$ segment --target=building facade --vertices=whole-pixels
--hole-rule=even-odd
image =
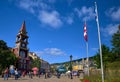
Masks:
[[[40,67],[41,72],[49,72],[50,70],[50,64],[46,61],[42,59],[40,59],[41,63],[41,69]]]
[[[38,58],[39,60],[40,58],[36,55],[37,54],[33,52],[29,52],[28,56],[29,54],[29,58],[30,57],[34,60]]]
[[[37,54],[33,52],[29,52],[30,61],[31,60],[33,60],[38,59],[40,62],[40,68],[39,68],[42,73],[49,72],[50,70],[50,64],[46,61],[37,56]],[[32,63],[32,61],[29,62]]]

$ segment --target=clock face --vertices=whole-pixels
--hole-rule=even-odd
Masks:
[[[24,51],[20,51],[20,56],[23,58],[25,58],[25,52]]]
[[[25,47],[25,44],[22,44],[22,47]]]

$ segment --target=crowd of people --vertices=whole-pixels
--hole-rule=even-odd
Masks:
[[[9,77],[14,78],[16,80],[18,80],[18,78],[25,77],[25,75],[26,75],[30,76],[28,77],[32,79],[34,75],[35,76],[40,78],[40,76],[44,76],[45,79],[50,78],[53,74],[50,73],[52,72],[45,72],[43,73],[39,71],[38,70],[37,74],[33,74],[35,73],[31,70],[32,71],[23,71],[25,70],[21,71],[16,68],[14,69],[15,68],[9,69],[8,68],[8,67],[3,71],[2,76],[4,79],[4,80],[8,80]],[[55,75],[57,78],[60,78],[62,74],[62,73],[57,72]],[[70,77],[72,79],[73,74],[71,73],[73,72],[71,72],[67,75],[69,79]],[[77,71],[77,75],[74,76],[77,76],[79,77],[79,74]]]
[[[16,79],[14,80],[16,80],[22,76],[25,77],[26,71],[21,71],[16,68],[14,69],[15,68],[11,69],[10,69],[7,67],[2,73],[2,78],[3,76],[4,80],[8,80],[9,77],[14,78]]]
[[[51,73],[50,72],[46,72],[42,73],[39,71],[38,70],[37,75],[36,73],[35,75],[33,70],[28,71],[22,70],[23,71],[16,69],[18,68],[12,68],[12,69],[7,67],[2,73],[2,76],[4,80],[8,80],[8,78],[11,78],[9,77],[16,79],[14,80],[18,80],[18,78],[25,77],[26,75],[30,76],[28,77],[32,79],[34,75],[35,76],[36,76],[40,78],[41,75],[44,75],[45,80],[46,79],[51,77]]]

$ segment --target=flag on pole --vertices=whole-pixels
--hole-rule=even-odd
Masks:
[[[98,15],[96,2],[95,3],[95,17],[97,23],[98,21]]]
[[[85,41],[88,41],[87,31],[86,24],[85,22],[84,27],[84,37]]]
[[[84,27],[84,38],[86,42],[86,46],[87,58],[87,68],[88,70],[87,71],[89,77],[89,63],[88,50],[88,38],[87,31],[86,22],[85,20]]]

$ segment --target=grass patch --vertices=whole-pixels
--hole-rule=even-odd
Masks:
[[[119,61],[115,62],[114,62],[107,65],[106,69],[104,69],[104,80],[105,78],[104,82],[120,82],[120,66]],[[90,71],[90,76],[85,75],[84,77],[85,78],[80,81],[82,82],[102,82],[101,71],[99,70],[100,71],[96,70],[92,71],[94,70]],[[87,81],[84,80],[89,80]]]

